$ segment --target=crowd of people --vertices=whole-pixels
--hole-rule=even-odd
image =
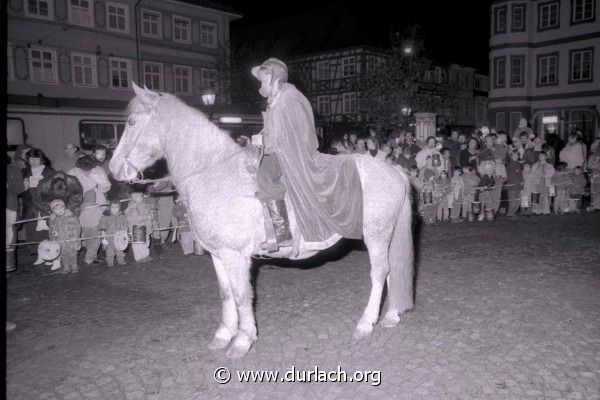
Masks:
[[[411,132],[398,131],[383,135],[370,128],[365,136],[350,132],[332,143],[330,152],[336,154],[358,153],[374,157],[404,171],[409,177],[412,187],[415,212],[426,223],[492,220],[499,215],[510,217],[569,213],[600,209],[600,133],[590,145],[586,145],[578,132],[571,133],[566,144],[552,131],[537,136],[523,119],[513,135],[483,127],[468,134],[453,131],[445,138],[429,137],[420,144]],[[169,180],[143,185],[131,185],[115,181],[108,167],[108,151],[103,145],[96,146],[90,154],[79,151],[73,143],[67,143],[62,156],[50,164],[42,150],[23,146],[7,159],[7,257],[14,257],[18,230],[22,242],[29,243],[32,255],[37,253],[36,244],[47,240],[60,243],[62,248],[61,274],[79,272],[78,253],[86,265],[104,263],[109,266],[126,263],[126,248],[130,249],[135,263],[151,262],[150,243],[157,253],[168,240],[180,242],[184,254],[204,254],[202,248],[196,243],[190,230],[187,212]],[[115,245],[123,233],[129,238],[130,245],[125,247]],[[16,263],[7,259],[7,270],[14,270]]]
[[[104,264],[110,266],[127,264],[126,253],[130,249],[135,263],[146,263],[151,261],[150,244],[158,255],[168,240],[179,240],[184,254],[204,254],[202,248],[194,241],[189,225],[187,211],[168,180],[161,180],[148,184],[127,184],[114,180],[110,172],[107,147],[97,145],[90,154],[80,151],[73,143],[66,143],[63,156],[50,163],[42,150],[21,145],[12,157],[7,157],[7,272],[16,269],[15,246],[27,245],[31,256],[40,256],[39,247],[51,242],[60,244],[60,274],[77,273],[79,269],[78,257],[81,250],[84,265]],[[118,241],[123,237],[128,238],[124,243]]]
[[[484,127],[467,134],[454,130],[445,138],[428,137],[423,143],[418,143],[412,132],[390,132],[384,136],[370,127],[365,135],[354,133],[344,134],[341,139],[332,142],[330,152],[334,154],[366,154],[395,166],[409,175],[412,186],[415,211],[425,223],[494,220],[499,214],[508,217],[571,213],[577,213],[583,210],[600,210],[600,132],[589,146],[583,142],[581,132],[571,132],[566,143],[551,128],[542,135],[537,135],[527,124],[526,120],[522,119],[517,129],[510,135],[506,132]]]

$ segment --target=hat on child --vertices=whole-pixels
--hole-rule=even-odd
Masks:
[[[65,207],[65,204],[63,200],[59,199],[54,199],[56,200],[51,201],[50,205],[50,209],[53,210],[56,206],[61,205],[64,207]]]

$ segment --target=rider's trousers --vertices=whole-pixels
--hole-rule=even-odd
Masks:
[[[276,154],[265,154],[258,168],[257,175],[257,180],[258,190],[255,196],[262,201],[277,200],[284,199],[286,190],[282,178],[282,173],[280,164]]]

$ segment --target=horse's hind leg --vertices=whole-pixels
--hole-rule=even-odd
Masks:
[[[208,347],[213,350],[225,348],[237,333],[238,329],[238,314],[227,268],[219,258],[213,256],[212,258],[219,285],[220,296],[222,301],[222,317],[220,325]]]
[[[373,330],[374,325],[378,319],[383,290],[386,278],[390,270],[388,255],[388,250],[391,237],[391,229],[384,232],[379,232],[375,235],[365,233],[365,244],[367,245],[371,267],[371,273],[370,273],[372,285],[369,300],[363,314],[356,327],[353,335],[355,339],[359,340],[370,336]]]
[[[251,259],[238,253],[231,253],[226,256],[226,262],[228,267],[229,277],[233,294],[239,315],[239,324],[238,331],[231,346],[227,352],[227,357],[232,358],[238,358],[243,356],[248,352],[252,345],[257,339],[257,332],[253,308],[253,290],[250,281],[250,273]]]

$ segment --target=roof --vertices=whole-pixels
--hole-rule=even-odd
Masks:
[[[316,53],[335,49],[352,47],[360,45],[382,47],[386,46],[388,38],[386,31],[379,26],[375,27],[367,21],[360,21],[341,3],[335,3],[319,9],[284,17],[265,23],[244,27],[237,27],[235,23],[231,25],[232,51],[237,56],[259,62],[266,57],[276,57],[285,59],[311,53]]]
[[[215,2],[208,0],[175,0],[177,1],[189,4],[203,7],[225,12],[241,18],[242,14],[233,7],[233,6]]]

